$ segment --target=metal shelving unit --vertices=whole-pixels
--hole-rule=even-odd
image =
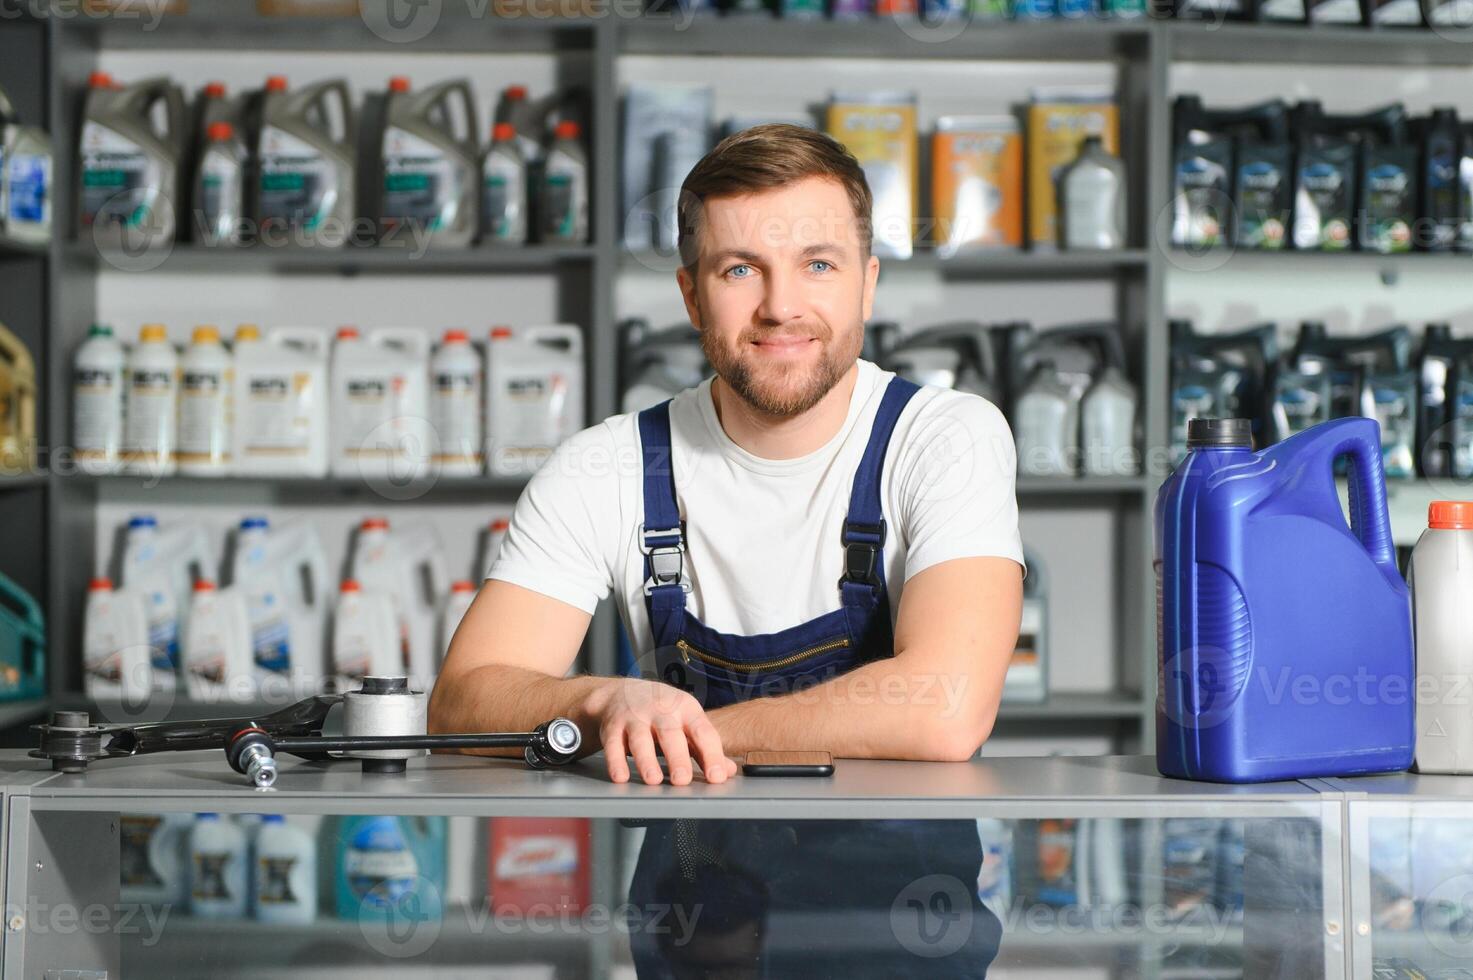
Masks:
[[[620,57],[659,54],[778,59],[847,58],[1063,63],[1085,60],[1111,63],[1118,72],[1123,152],[1131,177],[1131,248],[1118,253],[1018,252],[943,258],[923,249],[911,260],[884,263],[884,278],[933,273],[943,281],[1026,282],[1097,280],[1114,285],[1116,317],[1141,330],[1130,338],[1136,375],[1142,379],[1145,446],[1167,444],[1165,286],[1167,275],[1203,258],[1161,248],[1154,220],[1168,204],[1170,137],[1169,67],[1184,60],[1259,65],[1299,62],[1431,66],[1473,66],[1473,46],[1426,31],[1379,31],[1268,25],[1155,22],[973,23],[955,26],[892,22],[781,22],[668,17],[497,18],[472,5],[444,4],[430,25],[385,21],[389,0],[365,2],[361,17],[264,18],[240,0],[191,0],[187,14],[159,17],[34,17],[8,22],[0,38],[0,84],[31,99],[19,109],[56,134],[56,186],[71,187],[78,100],[88,71],[105,51],[152,51],[166,58],[175,51],[354,52],[385,58],[410,50],[484,55],[541,54],[572,61],[593,80],[589,93],[593,241],[586,245],[434,250],[415,256],[385,246],[324,250],[216,250],[181,244],[161,256],[112,255],[71,239],[70,201],[58,194],[56,243],[40,249],[0,239],[0,314],[33,347],[43,381],[42,431],[52,445],[63,445],[70,429],[65,361],[80,332],[97,314],[93,281],[102,271],[138,269],[137,275],[234,274],[377,276],[533,274],[554,277],[587,334],[590,420],[617,410],[615,285],[623,273],[669,256],[630,255],[621,244],[617,179]],[[1102,479],[1020,479],[1017,492],[1024,508],[1107,507],[1118,520],[1115,593],[1122,624],[1106,645],[1116,659],[1120,693],[1057,696],[1042,706],[1007,705],[999,729],[1048,719],[1072,720],[1120,736],[1123,749],[1149,750],[1153,736],[1154,663],[1150,512],[1164,469],[1149,456],[1146,476]],[[25,508],[10,554],[25,557],[26,583],[45,599],[52,626],[52,693],[74,696],[80,610],[96,534],[93,514],[101,487],[145,490],[145,478],[23,474],[0,481],[7,508]],[[196,480],[174,477],[164,482],[177,493],[262,487],[285,499],[354,498],[373,484],[352,480]],[[1388,270],[1428,263],[1454,271],[1463,257],[1237,254],[1232,263],[1357,263]],[[484,494],[515,496],[523,481],[446,478],[424,488],[414,500],[474,501]],[[604,604],[585,650],[590,668],[608,670],[614,663],[614,613]],[[47,565],[46,554],[70,556]]]

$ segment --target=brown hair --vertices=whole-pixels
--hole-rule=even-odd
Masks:
[[[838,181],[846,192],[858,225],[862,255],[869,257],[872,239],[872,196],[862,168],[854,156],[839,142],[818,130],[794,124],[778,123],[754,126],[724,138],[696,164],[682,183],[677,210],[679,251],[685,268],[694,270],[698,255],[698,238],[704,203],[709,198],[741,195],[781,187],[808,177],[822,177]]]

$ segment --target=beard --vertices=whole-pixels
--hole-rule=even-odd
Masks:
[[[761,355],[736,353],[712,338],[712,331],[702,330],[699,334],[703,352],[717,375],[752,408],[770,417],[787,418],[799,415],[816,405],[843,377],[856,360],[862,348],[862,331],[856,335],[857,343],[836,342],[832,331],[823,323],[781,331],[785,334],[813,336],[820,349],[818,361],[814,363],[761,363]],[[748,328],[738,337],[737,351],[747,351],[758,337],[772,331]]]

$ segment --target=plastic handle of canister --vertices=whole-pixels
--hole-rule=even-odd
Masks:
[[[1351,460],[1348,482],[1351,531],[1360,541],[1377,564],[1395,566],[1395,555],[1389,524],[1379,422],[1362,416],[1335,420],[1310,429],[1297,438],[1310,437],[1309,445],[1301,445],[1301,450],[1320,455],[1318,464],[1332,470],[1339,455],[1349,455]]]

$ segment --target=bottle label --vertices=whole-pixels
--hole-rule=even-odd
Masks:
[[[89,122],[84,125],[81,137],[80,167],[81,173],[80,220],[83,228],[99,224],[117,224],[129,228],[138,228],[148,221],[157,202],[162,183],[162,170],[138,144],[107,127],[95,122]]]
[[[50,218],[48,206],[51,182],[51,160],[49,156],[34,154],[16,154],[11,156],[7,163],[10,184],[8,204],[8,222],[14,225],[23,224],[42,224]]]
[[[336,168],[318,149],[277,127],[267,125],[262,129],[258,199],[261,224],[316,232],[329,216],[339,197]]]
[[[191,891],[193,899],[197,901],[230,901],[232,896],[227,877],[229,866],[235,856],[231,851],[212,852],[200,851],[193,854],[194,872]]]
[[[271,906],[288,906],[296,904],[299,900],[292,887],[291,876],[298,862],[298,858],[287,856],[263,856],[258,860],[257,900],[259,904]]]
[[[432,231],[453,227],[462,218],[461,203],[470,180],[463,167],[442,148],[416,135],[394,126],[388,126],[383,136],[383,196],[382,217],[386,230],[404,224]]]

